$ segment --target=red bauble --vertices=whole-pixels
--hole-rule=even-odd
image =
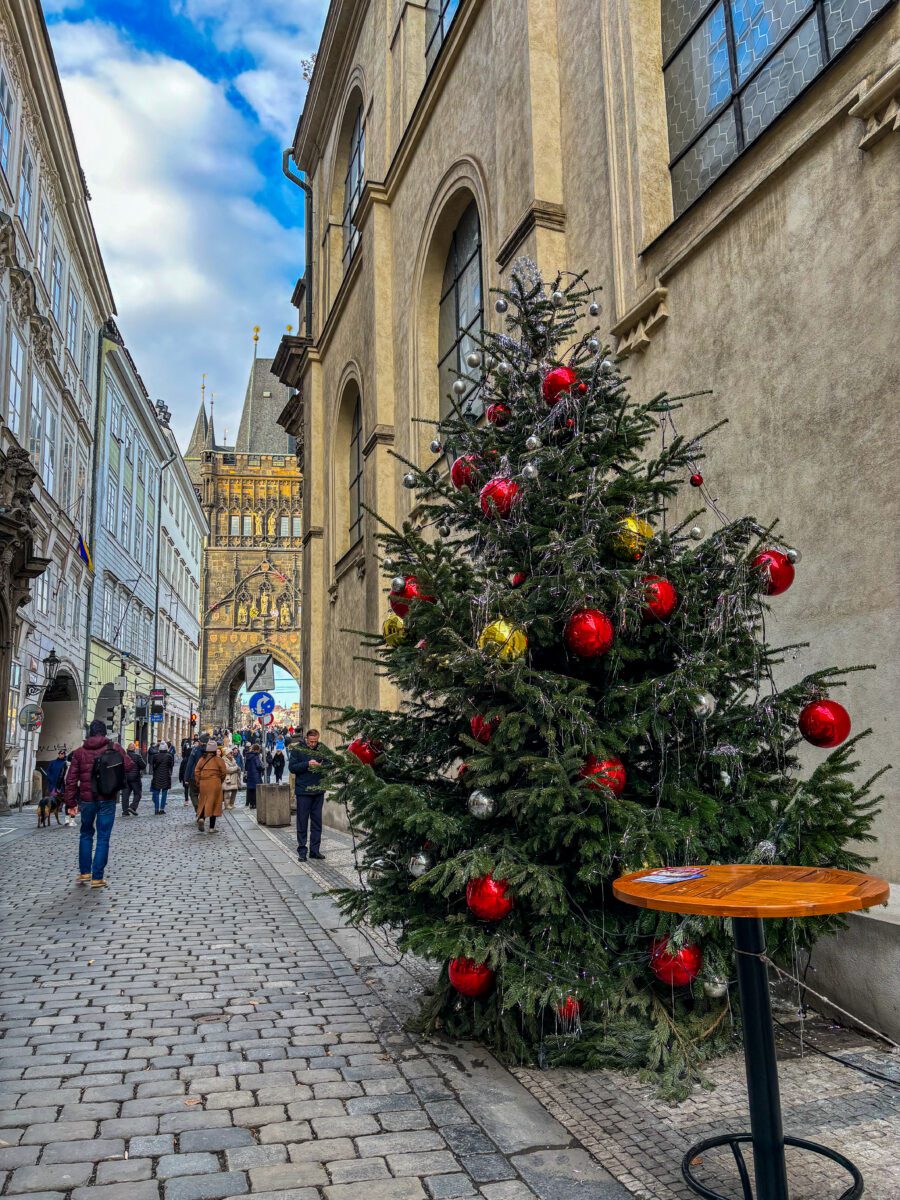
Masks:
[[[354,738],[349,744],[347,748],[349,752],[356,756],[364,765],[372,766],[380,756],[380,749],[377,743],[372,743],[360,738]]]
[[[506,424],[511,414],[509,406],[500,402],[495,402],[488,406],[485,414],[488,422],[495,425],[502,426]]]
[[[654,975],[664,984],[679,987],[688,985],[696,978],[702,966],[703,956],[701,948],[694,944],[687,944],[672,954],[668,952],[669,938],[663,937],[652,942],[650,958],[650,967]]]
[[[794,581],[795,573],[794,566],[783,552],[775,550],[767,550],[759,553],[752,561],[752,565],[759,573],[762,579],[762,590],[769,595],[779,595],[788,589]]]
[[[676,608],[678,601],[678,595],[675,588],[669,581],[662,577],[654,575],[644,576],[641,582],[644,586],[644,606],[642,610],[642,618],[646,621],[667,619]]]
[[[587,393],[588,389],[588,385],[584,382],[580,382],[577,387],[576,390],[579,395],[583,395]]]
[[[581,1011],[581,1005],[579,999],[569,994],[564,1001],[555,1005],[555,1009],[558,1016],[564,1023],[569,1023],[574,1022],[579,1018]]]
[[[569,617],[564,630],[564,641],[569,650],[581,657],[586,658],[600,657],[608,652],[613,644],[614,636],[613,626],[607,617],[599,610],[587,608],[576,611]]]
[[[553,369],[545,376],[542,385],[543,398],[548,405],[554,405],[577,381],[577,373],[568,366],[561,366]]]
[[[450,475],[452,483],[458,490],[467,487],[473,490],[476,480],[476,474],[478,466],[478,457],[473,454],[467,454],[455,459],[450,469]]]
[[[604,787],[608,789],[616,796],[621,796],[626,783],[626,773],[623,763],[616,757],[601,760],[593,755],[589,755],[579,772],[580,777],[591,780],[588,785],[592,790],[601,791]]]
[[[450,960],[448,967],[448,974],[450,983],[460,994],[469,998],[479,998],[490,992],[494,985],[495,973],[484,963],[477,964],[474,960],[464,957],[458,957]]]
[[[409,610],[409,600],[416,599],[426,602],[434,602],[434,597],[423,593],[415,575],[405,576],[403,589],[399,591],[392,591],[389,596],[389,604],[393,611],[402,618],[406,616]]]
[[[510,583],[511,587],[516,588],[520,586],[526,581],[527,577],[526,573],[523,571],[517,571],[511,576]]]
[[[512,898],[506,895],[507,880],[497,881],[489,874],[469,881],[466,891],[466,901],[471,912],[478,918],[485,921],[500,921],[515,907]]]
[[[518,484],[512,479],[502,476],[496,476],[487,482],[481,490],[480,495],[480,505],[485,516],[508,517],[514,501],[519,491]]]
[[[475,714],[470,720],[470,730],[473,738],[477,741],[483,744],[489,743],[494,733],[500,722],[500,718],[494,718],[489,721],[479,714]]]
[[[704,478],[700,472],[694,472],[690,477],[689,481],[691,486],[697,488],[701,487],[704,482]]]
[[[851,727],[851,720],[848,712],[841,704],[830,699],[821,699],[807,704],[799,715],[799,728],[802,735],[809,743],[821,748],[832,748],[838,746],[848,737]]]

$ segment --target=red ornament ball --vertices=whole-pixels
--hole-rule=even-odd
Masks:
[[[568,366],[561,366],[553,369],[545,376],[542,385],[542,392],[545,402],[551,406],[557,403],[563,394],[567,393],[577,381],[577,373]]]
[[[702,966],[703,956],[701,948],[694,944],[688,944],[670,954],[668,937],[662,937],[652,942],[650,958],[650,968],[654,975],[664,984],[679,987],[689,985],[697,976]]]
[[[500,722],[500,718],[495,718],[487,720],[479,714],[475,714],[470,720],[470,730],[473,738],[477,741],[483,744],[489,743],[494,733]]]
[[[484,921],[500,921],[514,908],[514,902],[506,893],[508,884],[506,880],[496,880],[490,874],[468,881],[466,892],[466,899],[468,907],[475,917]]]
[[[833,748],[841,744],[848,737],[851,727],[851,719],[846,709],[838,702],[828,699],[821,699],[807,704],[799,715],[799,728],[802,735],[809,743],[821,748]]]
[[[601,760],[593,755],[589,755],[579,772],[580,777],[591,780],[588,785],[591,790],[601,791],[604,787],[608,789],[616,796],[621,796],[626,783],[626,773],[623,763],[616,757]]]
[[[401,618],[406,616],[409,610],[409,600],[416,599],[426,602],[434,602],[434,597],[426,594],[421,590],[416,575],[405,576],[403,588],[398,591],[391,591],[389,598],[390,607]]]
[[[457,490],[467,487],[473,490],[476,480],[476,474],[478,466],[478,457],[473,454],[467,454],[455,459],[450,469],[450,475],[452,483]]]
[[[597,609],[586,608],[577,611],[569,617],[564,630],[564,641],[569,650],[583,658],[599,657],[607,653],[613,644],[614,636],[613,626],[607,617]]]
[[[568,995],[564,1001],[555,1005],[555,1010],[559,1018],[565,1023],[575,1022],[580,1017],[581,1009],[580,1001],[572,995]]]
[[[794,581],[795,573],[794,565],[783,552],[775,550],[765,550],[756,555],[752,562],[752,566],[759,572],[762,580],[762,590],[769,595],[778,595],[786,591]]]
[[[509,515],[514,501],[519,491],[518,484],[512,479],[502,476],[496,476],[487,482],[481,490],[480,495],[480,506],[485,516],[500,517],[504,518]]]
[[[657,620],[665,620],[673,613],[678,603],[678,595],[676,590],[670,582],[661,576],[649,575],[641,579],[644,586],[644,606],[642,610],[642,617],[644,621]]]
[[[704,478],[700,472],[695,472],[691,474],[689,481],[691,486],[697,488],[701,487],[704,482]]]
[[[582,381],[577,386],[576,390],[579,395],[585,395],[588,390],[588,385]]]
[[[357,757],[362,764],[372,766],[380,756],[380,747],[375,743],[369,742],[361,738],[354,738],[347,747],[348,751]]]
[[[457,957],[449,961],[448,970],[449,981],[456,991],[467,998],[477,998],[482,997],[489,993],[493,987],[496,974],[484,963],[477,963],[473,960],[465,957]]]
[[[500,402],[495,402],[488,406],[485,414],[488,422],[494,425],[502,426],[507,423],[511,415],[511,411],[508,405]]]
[[[517,588],[523,584],[527,578],[525,571],[517,571],[512,576],[510,580],[510,584],[512,588]]]

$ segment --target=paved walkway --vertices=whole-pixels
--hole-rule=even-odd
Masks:
[[[258,1200],[421,1200],[427,1197],[482,1197],[486,1200],[627,1200],[629,1193],[490,1055],[450,1046],[417,1045],[406,1034],[377,984],[391,950],[344,928],[317,881],[243,811],[224,819],[215,836],[198,834],[189,810],[170,802],[169,816],[115,821],[108,889],[92,891],[75,883],[77,832],[60,826],[38,831],[33,812],[0,823],[2,949],[0,971],[0,1195],[38,1200],[219,1200],[251,1194]]]

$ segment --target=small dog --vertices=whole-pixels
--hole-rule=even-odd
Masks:
[[[48,795],[41,796],[38,806],[38,826],[41,827],[45,826],[49,827],[51,823],[51,815],[55,815],[57,824],[62,825],[60,811],[63,806],[62,799],[59,795]]]

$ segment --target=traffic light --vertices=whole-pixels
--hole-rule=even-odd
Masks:
[[[195,712],[191,712],[190,717],[190,725],[192,729],[196,726],[198,720],[198,716]]]

